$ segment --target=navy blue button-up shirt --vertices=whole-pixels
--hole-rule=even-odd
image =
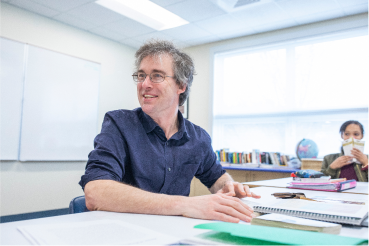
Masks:
[[[134,110],[119,110],[108,112],[105,116],[101,132],[96,137],[94,141],[95,148],[89,155],[85,173],[81,178],[80,184],[83,189],[89,181],[102,179],[119,181],[151,192],[178,195],[189,196],[191,179],[195,176],[209,188],[215,183],[217,179],[225,173],[212,149],[210,137],[205,130],[183,118],[182,114],[178,112],[179,130],[168,140],[163,131],[140,107]]]

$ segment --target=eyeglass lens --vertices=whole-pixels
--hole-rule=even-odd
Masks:
[[[149,74],[149,76],[151,81],[155,83],[159,83],[164,81],[165,76],[163,74],[156,72]],[[139,82],[144,82],[144,81],[148,75],[148,74],[143,73],[139,72],[140,73],[134,73],[136,74],[132,75],[134,80],[134,81]]]

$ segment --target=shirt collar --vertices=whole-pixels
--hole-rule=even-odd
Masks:
[[[137,109],[140,111],[139,116],[139,117],[144,128],[146,132],[146,133],[150,133],[152,131],[157,127],[160,128],[160,126],[148,115],[142,110],[142,108]],[[179,111],[178,110],[178,115],[179,127],[178,132],[173,135],[171,139],[179,140],[183,138],[184,137],[188,139],[190,138],[188,134],[185,122],[185,120],[183,117],[182,113]]]
[[[139,112],[139,117],[142,124],[147,134],[148,133],[152,131],[157,127],[159,127],[157,123],[148,115],[141,109],[143,108],[138,108]]]

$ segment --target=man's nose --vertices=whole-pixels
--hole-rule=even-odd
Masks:
[[[152,85],[152,82],[149,75],[146,75],[145,79],[142,83],[142,86],[148,87]]]

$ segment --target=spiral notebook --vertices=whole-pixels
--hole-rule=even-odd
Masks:
[[[361,225],[362,221],[368,216],[368,208],[366,205],[348,204],[331,203],[327,203],[297,199],[278,199],[278,200],[267,204],[259,205],[253,207],[255,212],[266,213],[273,213],[289,215],[291,216],[337,223],[357,225]]]

